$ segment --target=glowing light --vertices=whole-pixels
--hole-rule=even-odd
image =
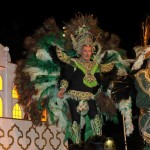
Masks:
[[[3,90],[3,82],[1,74],[0,77],[0,90]]]
[[[107,145],[111,145],[112,144],[112,140],[109,140],[109,138],[106,142]]]
[[[47,119],[46,120],[47,116],[47,113],[46,109],[45,109],[42,114],[43,116],[41,120],[42,121],[46,121]]]
[[[18,103],[16,103],[13,108],[13,118],[22,119],[22,112],[20,107]]]
[[[12,98],[14,98],[18,99],[18,93],[16,89],[16,87],[15,85],[12,91]]]
[[[116,148],[114,140],[110,137],[108,137],[104,143],[104,149],[107,150],[116,150]]]

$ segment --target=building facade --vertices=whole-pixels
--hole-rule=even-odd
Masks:
[[[0,43],[0,150],[18,150],[16,149],[25,150],[66,150],[67,148],[67,143],[63,143],[64,135],[60,130],[59,128],[53,125],[46,125],[43,121],[41,126],[34,126],[30,120],[24,120],[24,115],[25,115],[22,107],[18,103],[18,97],[17,92],[15,88],[14,81],[15,76],[16,64],[11,63],[11,58],[9,52],[9,48],[4,46]]]

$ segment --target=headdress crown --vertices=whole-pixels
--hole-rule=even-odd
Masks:
[[[78,53],[80,53],[80,49],[81,50],[83,45],[90,45],[94,51],[94,41],[92,33],[91,34],[88,30],[88,26],[87,28],[84,24],[81,28],[80,26],[79,28],[76,32],[75,37],[72,33],[71,36],[73,47]]]
[[[74,51],[75,49],[77,53],[80,54],[81,50],[83,45],[89,45],[91,46],[93,51],[95,51],[95,49],[97,49],[97,52],[100,52],[102,48],[101,41],[98,39],[100,39],[99,35],[103,32],[98,26],[98,23],[97,18],[94,19],[93,15],[84,15],[80,13],[77,15],[69,21],[67,25],[66,23],[65,34],[66,40],[68,41],[67,44],[68,47],[65,49],[69,49],[73,47]],[[99,47],[97,48],[95,47]],[[71,44],[68,44],[69,43]]]

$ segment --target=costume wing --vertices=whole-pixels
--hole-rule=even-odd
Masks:
[[[19,61],[17,66],[16,73],[15,83],[18,90],[19,96],[19,103],[23,105],[25,112],[30,115],[29,116],[35,125],[37,125],[40,123],[43,116],[43,112],[46,111],[48,123],[57,123],[61,128],[63,131],[66,127],[67,121],[68,121],[67,117],[68,111],[67,106],[68,108],[65,98],[60,100],[57,96],[58,89],[57,86],[58,84],[61,67],[59,63],[54,62],[51,55],[50,54],[53,49],[54,46],[63,47],[63,39],[60,35],[58,35],[57,31],[56,34],[51,33],[47,34],[46,33],[42,36],[39,36],[38,41],[36,38],[37,34],[36,37],[32,36],[32,40],[29,41],[36,41],[29,51],[26,59],[22,60]]]
[[[130,59],[122,59],[121,54],[115,50],[106,50],[105,52],[101,54],[101,58],[100,58],[99,62],[102,63],[102,67],[106,68],[105,67],[106,64],[113,64],[114,66],[112,70],[108,69],[103,70],[109,70],[109,72],[105,72],[101,74],[103,74],[103,79],[102,83],[103,91],[105,91],[105,93],[110,99],[108,105],[107,104],[108,109],[112,108],[108,106],[112,105],[114,101],[116,108],[121,112],[121,113],[125,118],[126,135],[128,136],[129,135],[133,132],[132,115],[132,111],[131,110],[132,104],[130,95],[131,89],[133,86],[133,81],[131,76],[130,75],[130,63],[134,62],[134,60]],[[113,102],[110,103],[111,99]]]

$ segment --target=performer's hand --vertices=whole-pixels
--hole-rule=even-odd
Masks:
[[[61,88],[58,93],[57,96],[62,99],[63,98],[64,98],[65,89]]]

